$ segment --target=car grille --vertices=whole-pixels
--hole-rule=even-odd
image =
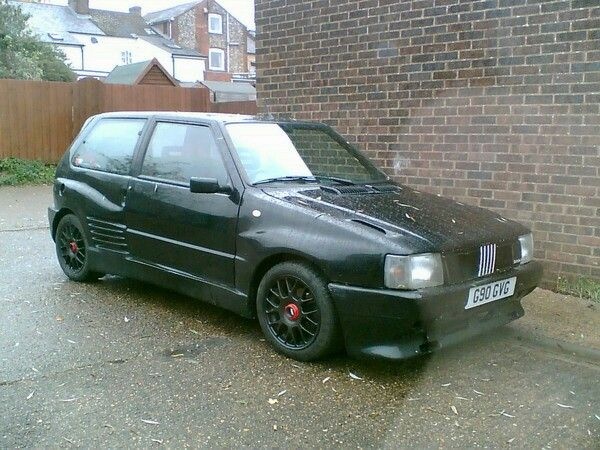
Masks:
[[[493,243],[487,244],[460,252],[443,255],[445,270],[445,278],[447,283],[458,283],[494,274],[505,272],[516,266],[520,257],[520,247],[518,241],[513,242]]]

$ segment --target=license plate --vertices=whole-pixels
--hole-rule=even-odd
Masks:
[[[502,280],[476,287],[470,289],[467,303],[464,309],[469,309],[504,298],[512,296],[515,290],[517,277],[513,277],[511,278]]]

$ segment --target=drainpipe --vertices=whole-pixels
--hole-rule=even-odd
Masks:
[[[177,79],[176,78],[175,74],[176,66],[175,55],[172,54],[172,58],[173,72],[173,78]]]
[[[226,24],[227,28],[226,39],[226,44],[227,62],[226,71],[230,73],[230,23],[230,19],[228,11],[226,13]]]

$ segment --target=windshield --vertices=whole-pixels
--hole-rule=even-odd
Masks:
[[[304,125],[282,125],[267,123],[227,124],[227,129],[246,174],[252,184],[273,181],[292,181],[342,183],[346,184],[375,182],[386,180],[385,176],[338,137],[322,128],[308,127]]]

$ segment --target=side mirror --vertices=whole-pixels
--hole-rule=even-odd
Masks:
[[[202,193],[206,194],[217,193],[223,193],[228,194],[232,192],[232,189],[228,186],[220,186],[218,180],[213,178],[190,178],[190,191],[193,193]]]

